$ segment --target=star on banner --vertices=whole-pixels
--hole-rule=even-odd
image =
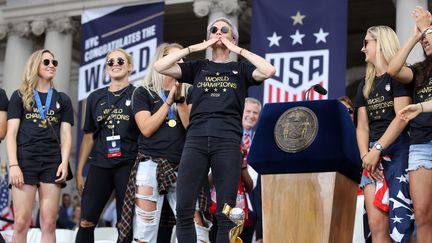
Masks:
[[[270,47],[274,45],[279,46],[279,41],[282,37],[283,36],[279,36],[275,33],[277,32],[273,32],[273,35],[271,37],[267,37],[268,40],[270,41],[269,46]]]
[[[322,42],[326,43],[326,38],[329,34],[328,32],[324,32],[322,28],[321,29],[320,27],[319,32],[313,34],[316,38],[316,43],[318,43],[322,41]]]
[[[302,38],[304,38],[305,34],[300,34],[299,30],[296,30],[295,34],[294,35],[290,35],[290,36],[293,40],[292,45],[295,45],[297,43],[303,44],[302,42]]]
[[[305,16],[307,15],[301,15],[300,11],[297,11],[296,15],[290,17],[293,19],[293,26],[297,24],[303,25],[303,18],[307,17]]]

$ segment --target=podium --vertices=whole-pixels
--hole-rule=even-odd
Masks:
[[[251,166],[261,175],[262,185],[262,206],[264,242],[290,243],[351,242],[352,240],[357,192],[361,174],[361,161],[356,140],[355,127],[344,105],[336,100],[326,100],[322,101],[312,101],[266,104],[263,109],[248,157]]]

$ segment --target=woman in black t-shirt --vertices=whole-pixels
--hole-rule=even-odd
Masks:
[[[365,203],[369,225],[372,235],[372,241],[383,242],[390,242],[390,236],[394,242],[405,242],[409,240],[412,228],[412,222],[408,215],[412,214],[411,203],[407,201],[404,208],[395,207],[399,202],[401,194],[409,200],[409,191],[405,169],[407,168],[409,139],[406,129],[407,123],[397,117],[396,113],[411,102],[409,87],[403,85],[390,77],[386,72],[390,60],[399,48],[399,43],[396,35],[392,29],[386,26],[373,26],[368,29],[364,40],[364,44],[361,50],[365,55],[365,60],[367,64],[365,80],[360,83],[354,105],[358,108],[357,127],[357,139],[364,170],[361,185],[364,191]],[[388,185],[389,204],[376,204],[381,201],[377,200],[380,194],[376,192],[384,183]],[[403,216],[404,224],[397,223],[393,218]],[[396,230],[402,234],[401,238],[389,233]],[[397,184],[397,179],[406,181]]]
[[[218,18],[208,25],[207,32],[208,40],[198,44],[192,45],[177,52],[172,53],[157,61],[154,66],[157,71],[165,75],[172,76],[180,81],[189,83],[194,86],[192,93],[192,107],[190,123],[180,165],[177,183],[177,223],[176,227],[178,242],[185,243],[196,242],[196,236],[193,221],[195,204],[201,183],[207,176],[209,168],[211,168],[213,177],[217,192],[217,218],[219,226],[217,242],[228,242],[229,230],[235,225],[221,212],[225,202],[231,206],[235,206],[238,182],[241,171],[241,157],[239,149],[242,135],[241,119],[247,90],[249,86],[261,84],[266,79],[274,75],[276,69],[264,59],[253,53],[237,46],[238,38],[238,32],[228,19]],[[205,50],[210,47],[212,51],[212,59],[177,63],[178,60],[193,52]],[[238,62],[229,60],[230,51],[242,56],[247,60]]]
[[[412,119],[410,122],[410,140],[408,173],[409,175],[410,191],[415,213],[416,235],[418,242],[432,242],[432,209],[431,211],[432,198],[432,113],[417,113],[419,116],[404,115],[406,120]],[[413,12],[413,16],[416,22],[413,32],[401,49],[390,62],[388,72],[391,75],[401,83],[412,83],[412,92],[414,105],[409,107],[415,108],[419,111],[425,111],[427,107],[422,107],[423,102],[432,101],[432,47],[431,49],[432,37],[431,14],[426,10],[418,6]],[[417,42],[421,44],[426,57],[424,61],[415,64],[409,67],[404,65],[407,58],[410,52]]]
[[[141,132],[138,139],[138,154],[130,177],[121,219],[119,241],[123,242],[131,233],[129,227],[123,227],[133,224],[133,238],[139,242],[153,242],[160,241],[157,237],[164,199],[168,202],[174,214],[176,205],[176,176],[186,134],[186,129],[189,123],[190,105],[186,101],[190,98],[187,94],[188,84],[180,84],[171,77],[162,75],[150,69],[144,80],[143,85],[134,91],[132,103],[134,117]],[[163,43],[157,48],[154,59],[151,63],[173,52],[178,51],[183,48],[178,44]],[[144,215],[148,215],[147,219]]]
[[[106,57],[106,71],[111,79],[111,84],[107,87],[92,92],[87,99],[83,139],[81,144],[76,179],[78,192],[82,195],[81,206],[81,219],[76,238],[76,243],[94,242],[94,230],[103,209],[113,191],[115,189],[117,217],[119,222],[127,183],[136,153],[136,144],[139,132],[132,113],[131,102],[134,86],[130,84],[128,78],[133,69],[133,60],[131,54],[119,48],[109,51]],[[85,185],[83,178],[83,169],[88,159],[89,167]]]
[[[53,54],[47,50],[38,50],[31,55],[26,64],[20,89],[14,92],[11,97],[8,108],[7,149],[10,172],[10,183],[12,187],[12,197],[14,209],[14,242],[26,242],[27,234],[32,216],[32,209],[37,191],[39,195],[40,204],[40,222],[43,242],[55,242],[55,231],[61,185],[66,181],[68,170],[68,162],[72,142],[71,127],[73,123],[73,112],[71,102],[68,96],[55,90],[53,81],[58,63]]]

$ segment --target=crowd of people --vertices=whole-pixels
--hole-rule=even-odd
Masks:
[[[71,128],[74,123],[71,100],[66,94],[55,89],[54,81],[57,65],[61,64],[48,49],[38,50],[30,56],[25,67],[20,88],[13,93],[9,101],[4,91],[0,89],[0,138],[6,136],[12,198],[14,202],[14,224],[13,243],[25,242],[32,217],[32,208],[38,191],[39,217],[42,242],[55,242],[55,228],[77,229],[76,242],[94,242],[94,232],[103,211],[111,196],[115,197],[110,206],[116,214],[112,224],[118,229],[118,242],[169,242],[174,224],[178,243],[203,242],[229,243],[229,231],[236,225],[222,213],[224,204],[243,209],[245,216],[243,232],[240,237],[246,243],[252,242],[254,235],[257,242],[262,242],[262,229],[259,174],[248,164],[247,156],[254,137],[254,132],[262,107],[258,100],[247,96],[248,88],[261,83],[275,74],[276,70],[268,61],[250,51],[238,46],[238,31],[227,18],[217,18],[207,26],[207,39],[203,42],[185,47],[175,43],[163,43],[157,49],[147,75],[140,86],[136,88],[130,84],[129,77],[134,65],[132,55],[120,48],[110,50],[105,57],[105,70],[111,81],[110,86],[95,91],[87,97],[84,127],[75,179],[80,201],[73,204],[70,194],[62,194],[62,206],[58,207],[62,188],[71,177],[69,161],[72,142]],[[364,166],[360,186],[364,193],[368,224],[373,242],[410,242],[415,232],[416,242],[432,242],[432,142],[432,32],[431,13],[418,6],[413,11],[415,25],[411,36],[401,48],[394,30],[386,26],[372,26],[366,32],[361,50],[365,55],[366,69],[365,78],[360,82],[353,104],[347,96],[339,98],[356,124],[358,148]],[[417,42],[421,43],[426,57],[423,61],[407,67],[406,58]],[[188,54],[211,49],[211,59],[183,61]],[[377,203],[378,188],[388,187],[389,205]],[[239,55],[241,61],[230,61],[230,52]],[[87,164],[88,170],[85,181],[83,171]]]
[[[111,81],[110,86],[92,92],[87,99],[84,127],[75,180],[81,201],[73,203],[70,194],[62,194],[62,205],[58,207],[62,188],[71,177],[69,161],[72,141],[71,128],[74,123],[71,101],[67,95],[55,89],[54,80],[57,66],[61,63],[54,58],[54,54],[46,49],[35,51],[28,60],[23,75],[21,87],[13,93],[9,102],[4,91],[0,92],[3,111],[0,116],[6,135],[12,197],[15,206],[13,242],[25,242],[32,218],[32,208],[36,199],[39,206],[38,215],[42,242],[55,242],[55,228],[77,229],[76,242],[94,242],[94,232],[103,211],[112,194],[116,197],[111,206],[117,213],[115,224],[119,233],[118,242],[161,242],[162,236],[158,231],[167,232],[166,226],[176,226],[177,242],[210,242],[210,230],[215,237],[212,242],[228,242],[228,231],[235,225],[221,212],[224,202],[233,207],[238,206],[245,210],[247,222],[255,222],[251,200],[248,195],[256,184],[257,174],[247,163],[246,157],[254,135],[252,130],[258,120],[261,104],[257,99],[246,98],[248,86],[258,85],[275,73],[275,68],[263,58],[238,46],[238,32],[228,19],[218,18],[207,27],[207,41],[184,48],[178,44],[163,43],[158,47],[148,74],[138,89],[130,84],[129,75],[133,69],[133,57],[121,48],[110,50],[105,58],[105,70]],[[212,59],[183,62],[183,58],[193,52],[203,51],[212,48]],[[204,88],[206,79],[216,79],[230,84],[225,88]],[[251,241],[255,224],[248,223],[245,232],[245,242]],[[217,192],[211,214],[209,180]],[[238,54],[243,60],[236,62],[229,59],[230,52]],[[83,172],[86,164],[88,168],[85,180]],[[237,193],[243,196],[239,203]],[[207,176],[211,169],[211,181]]]

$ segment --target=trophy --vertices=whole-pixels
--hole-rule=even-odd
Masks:
[[[233,222],[237,225],[231,229],[229,233],[229,237],[230,243],[243,243],[240,237],[239,236],[241,233],[243,229],[245,215],[243,209],[239,208],[232,208],[226,203],[225,202],[222,212],[225,215]]]

